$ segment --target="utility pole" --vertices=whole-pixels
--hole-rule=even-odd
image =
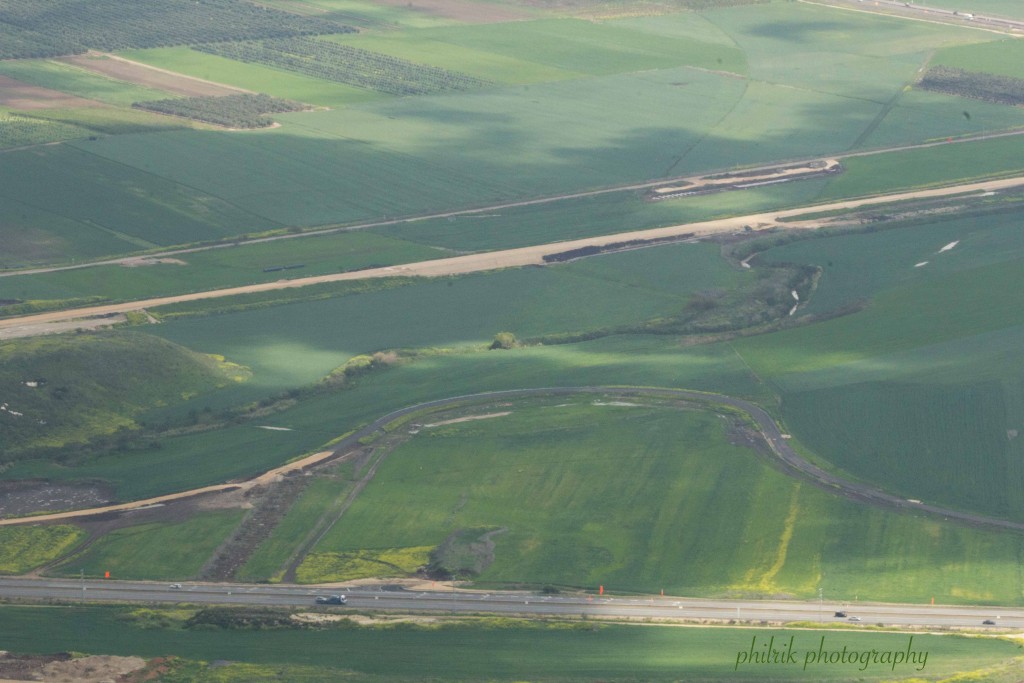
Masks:
[[[822,612],[823,608],[823,589],[819,585],[819,622],[821,622],[823,618]]]

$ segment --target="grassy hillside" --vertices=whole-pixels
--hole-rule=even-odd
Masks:
[[[3,390],[4,410],[0,411],[0,438],[4,442],[3,456],[8,459],[39,449],[63,447],[136,426],[135,417],[142,411],[157,406],[179,403],[199,393],[245,377],[241,369],[222,365],[215,359],[151,336],[125,333],[103,333],[55,337],[43,337],[0,342],[0,386]]]

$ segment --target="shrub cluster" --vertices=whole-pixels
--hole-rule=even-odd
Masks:
[[[1018,105],[1024,103],[1024,79],[979,72],[971,72],[955,68],[940,66],[930,68],[919,82],[920,87],[929,90],[1002,104]]]
[[[258,128],[271,126],[275,122],[265,114],[299,111],[309,108],[304,104],[263,94],[238,94],[236,95],[177,98],[133,103],[133,107],[233,128]]]
[[[0,58],[43,57],[84,52],[88,49],[114,50],[157,47],[207,42],[350,32],[357,30],[322,18],[300,16],[240,0],[90,0],[4,0],[0,5]]]

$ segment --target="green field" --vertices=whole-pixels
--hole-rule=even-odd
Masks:
[[[10,526],[0,527],[0,574],[21,574],[60,557],[73,549],[75,545],[84,540],[85,534],[79,528],[68,525],[54,525],[50,526]]]
[[[180,403],[203,392],[245,379],[247,373],[240,368],[227,366],[215,359],[150,336],[127,333],[97,333],[74,336],[49,336],[10,340],[0,343],[0,384],[3,388],[5,410],[0,412],[0,438],[4,442],[3,461],[41,449],[59,449],[98,438],[116,439],[117,430],[132,428],[139,414],[154,407]]]
[[[373,94],[254,65],[217,58],[182,47],[127,52],[154,65],[283,97],[341,108],[281,116],[282,129],[248,134],[188,130],[148,135],[122,135],[74,144],[89,156],[95,182],[56,202],[44,188],[62,187],[69,168],[82,175],[81,157],[71,150],[49,150],[40,157],[13,157],[19,177],[46,178],[29,189],[3,177],[6,198],[60,215],[60,219],[21,210],[14,233],[36,235],[15,259],[75,250],[78,256],[98,256],[97,229],[122,242],[120,250],[213,239],[280,226],[314,226],[444,210],[743,165],[1006,128],[1023,122],[1015,108],[978,104],[968,120],[958,99],[903,91],[933,50],[985,41],[991,37],[973,31],[789,3],[771,3],[702,13],[603,21],[547,19],[496,24],[467,24],[339,36],[339,42],[386,53],[449,68],[467,60],[480,66],[475,75],[517,84],[456,95],[371,99]],[[996,141],[983,148],[921,151],[914,159],[927,173],[903,177],[906,153],[869,160],[829,185],[828,196],[1019,169],[1016,143]],[[744,205],[757,201],[703,199],[699,202]],[[114,205],[127,209],[115,218],[102,208]],[[44,249],[47,236],[61,243]],[[63,221],[79,226],[70,235]],[[790,70],[791,63],[815,66]],[[406,8],[384,10],[412,15]]]
[[[967,529],[856,505],[793,480],[764,464],[753,451],[728,444],[723,420],[713,412],[688,412],[647,399],[613,399],[591,396],[490,404],[472,411],[479,415],[511,410],[511,415],[426,429],[387,458],[372,482],[299,570],[300,581],[358,579],[360,566],[335,574],[325,553],[342,553],[340,568],[350,554],[440,545],[460,532],[476,538],[487,531],[505,530],[494,536],[493,565],[476,555],[443,566],[454,569],[481,561],[484,570],[470,576],[485,585],[552,585],[672,594],[814,597],[819,586],[836,601],[885,600],[1022,603],[1024,586],[1013,567],[1024,546],[1016,536]]]
[[[752,638],[794,639],[794,650],[818,649],[824,636],[826,645],[837,650],[906,650],[910,635],[903,633],[765,630],[612,625],[577,627],[575,622],[536,625],[512,620],[475,620],[432,628],[362,628],[347,626],[319,630],[275,629],[271,630],[142,628],[133,624],[133,607],[41,607],[5,606],[1,613],[10,633],[4,644],[13,652],[49,653],[62,650],[150,657],[172,655],[210,662],[220,660],[225,668],[202,671],[208,678],[198,678],[187,668],[177,680],[256,681],[274,680],[282,669],[268,670],[270,665],[283,667],[290,681],[323,681],[352,680],[358,683],[447,680],[542,681],[597,680],[630,681],[720,680],[741,681],[788,680],[890,680],[924,674],[939,676],[1001,664],[1006,667],[1018,653],[1017,645],[1006,640],[915,634],[912,649],[929,653],[925,669],[857,671],[860,666],[791,667],[780,671],[774,679],[764,670],[736,671],[737,652],[749,650]],[[245,670],[228,662],[259,664],[259,668]]]
[[[376,266],[440,258],[452,255],[450,251],[437,249],[363,231],[220,248],[175,256],[176,262],[130,267],[115,265],[0,278],[0,298],[28,300],[57,300],[97,295],[112,300],[127,300],[176,294],[279,280],[283,278],[308,277]],[[286,270],[265,270],[285,266],[303,266]]]
[[[7,60],[0,63],[0,74],[34,85],[51,89],[85,98],[121,106],[129,106],[135,102],[167,98],[168,94],[164,91],[141,86],[92,73],[87,70],[52,60]]]
[[[111,578],[165,580],[190,578],[196,575],[214,551],[241,520],[244,510],[221,510],[196,514],[186,521],[132,526],[112,531],[74,555],[52,570],[55,575],[103,578],[108,571]]]
[[[1017,77],[1024,77],[1024,70],[1021,65],[1021,59],[1023,47],[1019,41],[1013,38],[971,45],[946,48],[937,52],[929,64],[954,67],[976,72],[982,72]]]
[[[256,474],[318,447],[339,435],[395,409],[420,401],[490,390],[552,386],[553,381],[566,386],[609,384],[688,387],[763,400],[768,398],[739,357],[730,348],[698,348],[682,354],[673,338],[624,337],[606,338],[578,344],[528,348],[512,351],[431,356],[360,379],[353,389],[310,398],[279,413],[215,431],[163,439],[160,450],[132,449],[123,453],[111,453],[72,469],[38,461],[22,461],[0,474],[5,480],[44,477],[59,480],[94,478],[112,481],[119,499],[130,500]],[[204,404],[218,410],[238,403],[239,391],[232,389],[205,395],[203,401],[194,405],[202,413]],[[301,359],[315,362],[309,349],[294,348],[290,355],[282,348],[281,361]],[[257,430],[256,425],[285,426],[293,431]],[[185,405],[174,413],[182,420],[189,409]]]
[[[323,80],[259,65],[240,62],[196,51],[186,47],[172,47],[124,51],[119,55],[150,65],[207,80],[325,107],[341,107],[379,99],[382,95],[369,90]]]
[[[112,531],[52,569],[52,574],[102,578],[109,570],[111,579],[148,579],[156,581],[193,578],[210,558],[213,552],[242,520],[245,510],[220,510],[196,514],[185,521],[142,524],[120,528]]]

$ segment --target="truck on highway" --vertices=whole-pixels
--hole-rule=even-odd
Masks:
[[[314,601],[318,604],[332,604],[343,605],[347,603],[347,599],[345,595],[331,595],[329,596],[317,596]]]

